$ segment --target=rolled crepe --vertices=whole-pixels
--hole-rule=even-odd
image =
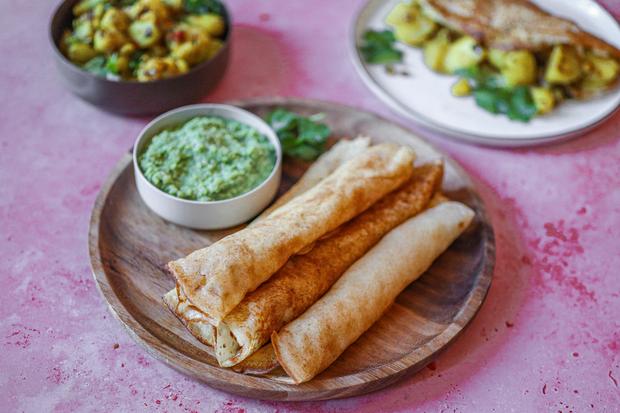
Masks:
[[[410,219],[386,235],[378,244],[346,271],[327,293],[303,314],[278,332],[273,333],[271,339],[279,363],[296,383],[306,382],[328,367],[350,345],[378,320],[405,287],[425,272],[436,258],[462,233],[472,220],[474,213],[469,207],[457,202],[444,202]]]
[[[255,222],[260,220],[291,199],[309,189],[325,178],[341,165],[365,151],[370,144],[370,137],[359,137],[352,140],[341,139],[313,163],[299,180],[269,208],[256,218]],[[175,287],[163,296],[165,303],[170,310],[198,340],[207,345],[213,345],[215,338],[215,327],[210,323],[210,319],[196,307],[190,304],[179,288]],[[254,365],[247,367],[248,371],[261,371],[265,370],[267,363],[254,361]],[[275,361],[275,355],[269,359]]]
[[[244,360],[269,341],[272,333],[300,315],[323,295],[344,272],[356,261],[360,258],[388,232],[412,216],[423,210],[442,181],[443,171],[442,163],[438,162],[416,168],[411,179],[401,187],[384,197],[367,210],[335,231],[330,237],[317,241],[316,245],[306,254],[293,256],[278,272],[256,290],[248,294],[218,325],[216,331],[216,356],[220,365],[224,367],[231,367]]]
[[[204,313],[191,304],[178,287],[165,294],[163,298],[164,302],[173,314],[181,321],[194,337],[204,344],[209,345],[214,345],[215,341],[215,327],[211,324],[209,319],[205,317]]]
[[[293,186],[255,219],[253,223],[257,222],[267,216],[275,210],[297,196],[313,187],[333,172],[344,163],[365,151],[370,146],[370,138],[366,137],[358,137],[352,140],[341,139],[333,146],[316,160]]]
[[[168,266],[189,301],[217,323],[237,305],[247,294],[269,278],[293,255],[322,236],[359,214],[385,195],[404,183],[412,175],[414,155],[410,148],[389,144],[381,144],[371,148],[344,164],[313,188],[280,207],[263,220],[224,238],[208,247],[194,252],[184,258],[170,262]]]

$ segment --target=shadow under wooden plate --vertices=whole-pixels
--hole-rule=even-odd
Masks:
[[[218,366],[211,349],[198,342],[162,304],[162,295],[175,285],[165,269],[165,263],[211,243],[236,230],[216,231],[196,231],[165,222],[143,204],[135,187],[130,155],[126,155],[117,165],[100,192],[90,219],[89,248],[92,268],[97,284],[111,311],[123,324],[135,340],[156,357],[179,371],[199,379],[216,388],[248,397],[278,400],[319,400],[359,395],[382,388],[404,376],[418,371],[438,355],[464,328],[480,308],[490,285],[495,258],[494,236],[483,205],[466,173],[453,161],[426,142],[400,126],[369,113],[345,106],[308,100],[274,98],[232,103],[263,116],[274,107],[283,107],[302,114],[323,113],[335,137],[353,137],[361,134],[371,136],[374,142],[390,141],[414,147],[420,163],[432,159],[443,158],[447,167],[442,190],[451,198],[465,203],[476,211],[476,218],[470,227],[433,265],[420,279],[409,286],[380,320],[356,342],[329,368],[310,382],[300,385],[286,384],[283,372],[267,377],[248,376]],[[286,159],[283,170],[282,193],[300,176],[308,165]]]

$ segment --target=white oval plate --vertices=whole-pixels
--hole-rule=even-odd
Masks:
[[[513,121],[502,115],[493,115],[476,106],[474,98],[457,98],[451,95],[450,89],[457,77],[435,74],[423,64],[421,49],[414,48],[399,44],[399,48],[404,51],[404,67],[410,76],[388,74],[383,66],[366,64],[358,51],[363,33],[368,29],[381,30],[387,28],[384,19],[392,8],[403,0],[371,0],[360,10],[353,27],[350,44],[354,63],[358,72],[369,88],[395,111],[429,128],[455,138],[475,143],[499,146],[521,146],[547,143],[576,136],[592,128],[613,114],[620,105],[620,89],[616,89],[600,97],[587,101],[568,101],[560,105],[549,115],[532,119],[529,123]],[[575,20],[581,28],[620,48],[620,27],[613,17],[593,0],[533,0],[535,4],[555,15]]]

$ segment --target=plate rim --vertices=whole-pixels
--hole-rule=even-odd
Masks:
[[[358,75],[369,90],[382,102],[388,106],[391,110],[433,132],[437,132],[450,139],[458,142],[493,147],[518,148],[541,146],[568,140],[582,135],[598,127],[620,111],[620,97],[614,108],[600,118],[585,126],[564,133],[546,134],[525,138],[508,137],[504,138],[494,138],[461,131],[440,124],[428,118],[421,113],[409,108],[395,98],[376,82],[364,64],[357,45],[357,30],[362,26],[361,19],[368,9],[385,0],[368,0],[359,7],[354,16],[353,21],[348,30],[349,41],[348,42],[349,56]],[[620,22],[606,9],[600,4],[593,0],[584,0],[597,7],[600,12],[615,22],[620,30]]]
[[[456,339],[467,327],[481,308],[486,299],[492,281],[495,264],[495,238],[492,224],[488,216],[484,202],[476,190],[477,207],[485,236],[484,259],[478,282],[474,285],[457,316],[447,325],[443,332],[401,358],[351,374],[323,379],[318,386],[314,380],[300,385],[289,384],[263,377],[252,376],[200,362],[169,346],[165,350],[148,342],[148,338],[161,341],[135,319],[114,291],[113,284],[107,281],[108,276],[102,262],[99,246],[100,219],[110,192],[119,178],[131,165],[132,154],[126,153],[115,165],[102,186],[94,204],[89,221],[88,246],[91,270],[97,287],[109,310],[129,333],[130,337],[154,357],[183,374],[193,377],[215,388],[248,397],[248,392],[266,392],[256,398],[274,400],[323,400],[363,394],[383,388],[406,375],[415,373],[434,359]],[[408,135],[413,135],[448,161],[468,184],[476,188],[471,177],[455,160],[423,138],[398,123],[362,109],[338,103],[312,99],[277,97],[226,101],[226,103],[246,108],[254,106],[286,104],[290,105],[332,107],[338,110],[357,111],[376,119],[390,123]],[[202,365],[208,378],[174,362],[170,355]],[[234,377],[236,383],[232,384],[226,379]],[[381,371],[392,368],[390,374]],[[264,386],[265,380],[269,380],[268,386]],[[434,350],[430,348],[434,345],[438,347]],[[378,381],[381,385],[373,387]]]

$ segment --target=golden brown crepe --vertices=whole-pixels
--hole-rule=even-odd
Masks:
[[[341,165],[360,154],[370,146],[370,137],[358,137],[352,140],[341,139],[313,163],[299,180],[269,208],[258,217],[255,222],[265,217],[271,212],[291,199],[309,189],[325,178]],[[215,340],[215,327],[210,319],[201,311],[190,303],[177,286],[162,297],[165,303],[170,310],[198,340],[207,345],[213,345]],[[250,357],[235,366],[236,371],[252,374],[263,374],[276,368],[278,366],[272,346],[268,345],[257,351]]]
[[[344,163],[365,151],[370,145],[370,138],[361,136],[351,140],[341,139],[315,161],[294,185],[256,218],[253,223],[267,216],[276,209],[302,193],[313,187],[328,176]]]
[[[601,39],[580,29],[578,25],[571,21],[550,14],[527,0],[419,0],[425,13],[438,22],[456,31],[470,35],[487,47],[509,50],[524,49],[534,51],[561,44],[566,44],[585,47],[600,51],[620,59],[620,50]]]
[[[306,382],[328,367],[341,353],[382,316],[404,288],[426,271],[435,259],[460,235],[473,219],[474,212],[466,206],[457,202],[445,202],[427,210],[405,222],[385,236],[376,246],[349,268],[327,293],[303,314],[278,332],[273,333],[271,339],[279,363],[296,383]]]
[[[335,231],[330,237],[317,241],[316,245],[306,254],[293,256],[278,272],[256,290],[245,297],[217,326],[216,355],[221,366],[230,367],[245,359],[269,341],[272,332],[277,330],[301,314],[325,293],[348,267],[360,258],[389,231],[407,219],[423,210],[442,181],[443,167],[441,161],[416,168],[411,179],[401,187],[384,197],[367,210]]]
[[[190,303],[181,291],[177,287],[165,294],[163,298],[164,302],[173,314],[181,321],[194,337],[204,344],[213,346],[215,342],[215,327],[204,314],[204,313]]]
[[[168,266],[182,291],[192,304],[201,310],[216,323],[232,310],[247,294],[269,278],[293,255],[322,236],[359,214],[385,195],[404,183],[412,175],[414,155],[411,149],[391,144],[382,144],[372,147],[343,165],[314,187],[276,210],[263,220],[224,238],[210,246],[194,252],[184,258],[170,262]]]

